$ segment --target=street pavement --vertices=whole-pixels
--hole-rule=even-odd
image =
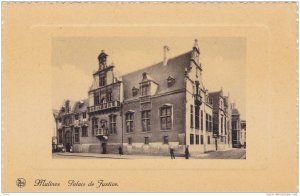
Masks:
[[[163,156],[143,155],[128,155],[126,154],[121,156],[117,154],[104,154],[82,153],[64,153],[60,152],[62,153],[54,153],[53,152],[52,157],[56,159],[109,159],[170,159],[170,156]],[[246,159],[246,149],[243,149],[234,148],[223,151],[215,151],[203,153],[195,154],[191,154],[193,155],[189,158],[192,159]],[[176,156],[176,159],[183,159],[185,158],[181,155],[182,156]]]

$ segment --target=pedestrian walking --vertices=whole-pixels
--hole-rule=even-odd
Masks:
[[[119,146],[118,151],[119,149],[119,154],[120,156],[123,155],[123,150],[121,146]]]
[[[171,159],[175,159],[174,149],[171,147],[170,149],[170,153]]]
[[[188,159],[189,159],[190,155],[189,150],[189,146],[187,145],[185,149],[185,158]]]

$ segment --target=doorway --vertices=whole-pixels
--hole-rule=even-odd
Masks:
[[[67,131],[65,135],[66,140],[65,138],[65,144],[66,152],[70,152],[71,147],[72,143],[72,139],[71,132],[69,131]]]

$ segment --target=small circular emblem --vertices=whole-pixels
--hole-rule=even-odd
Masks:
[[[26,184],[26,180],[23,178],[18,178],[16,182],[16,185],[20,188],[24,187]]]

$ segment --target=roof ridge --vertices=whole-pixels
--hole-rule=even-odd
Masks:
[[[130,72],[126,74],[120,76],[121,78],[125,76],[127,76],[131,74],[133,74],[137,72],[141,71],[145,69],[148,69],[152,67],[157,66],[163,63],[163,61],[159,61],[158,63],[150,65],[146,67],[141,68],[132,72]],[[192,50],[189,51],[184,53],[182,53],[178,55],[168,59],[168,61],[170,61],[185,55],[187,55],[187,54],[192,52]]]

